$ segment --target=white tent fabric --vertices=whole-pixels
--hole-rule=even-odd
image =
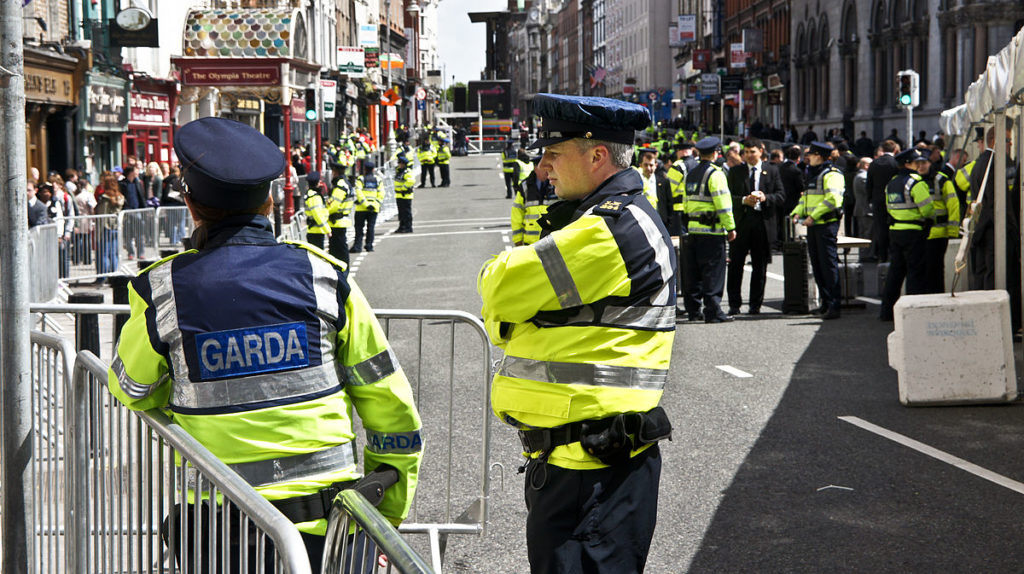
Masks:
[[[998,53],[988,58],[986,69],[968,88],[964,96],[964,104],[943,112],[940,118],[940,125],[947,134],[962,134],[970,130],[972,126],[991,121],[990,114],[1006,111],[1010,116],[1016,117],[1020,111],[1017,106],[1009,105],[1016,97],[1024,92],[1024,28]]]
[[[941,112],[939,120],[940,128],[944,133],[951,135],[961,135],[969,131],[970,124],[967,120],[967,108],[966,104],[962,104],[953,108]]]

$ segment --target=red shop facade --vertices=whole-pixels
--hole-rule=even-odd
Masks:
[[[175,163],[177,159],[173,151],[173,111],[177,103],[177,89],[175,83],[149,79],[136,78],[129,94],[130,110],[128,129],[122,140],[122,148],[125,155],[134,155],[142,165],[155,161],[159,163]]]

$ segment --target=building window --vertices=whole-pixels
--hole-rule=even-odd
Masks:
[[[852,114],[856,112],[858,103],[857,99],[858,91],[857,73],[859,68],[857,53],[858,46],[856,4],[851,0],[846,6],[842,23],[843,34],[840,48],[843,55],[842,63],[843,81],[843,108],[844,114]]]

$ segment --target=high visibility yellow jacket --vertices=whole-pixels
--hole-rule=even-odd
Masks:
[[[436,151],[432,143],[425,148],[421,146],[417,152],[417,157],[421,165],[433,165],[436,161]]]
[[[522,186],[516,190],[510,216],[513,243],[529,245],[535,243],[540,239],[541,231],[539,220],[547,211],[548,205],[542,191],[535,186],[530,184],[527,177]]]
[[[344,178],[336,178],[333,184],[332,193],[328,200],[328,205],[329,223],[332,228],[348,228],[351,224],[351,219],[350,215],[354,204],[355,195]]]
[[[366,211],[379,212],[381,204],[385,196],[385,190],[380,184],[375,175],[364,175],[358,177],[355,182],[356,207],[356,211]]]
[[[805,190],[791,214],[797,216],[801,219],[811,216],[814,221],[812,225],[825,224],[837,221],[840,216],[839,210],[842,206],[845,187],[845,181],[842,172],[832,166],[830,162],[825,162],[815,168],[810,168],[805,179]]]
[[[557,427],[572,422],[604,418],[621,413],[646,412],[658,405],[668,375],[675,325],[675,258],[671,242],[659,216],[647,202],[635,201],[643,186],[635,170],[625,169],[610,178],[600,189],[580,201],[553,203],[547,215],[555,229],[536,243],[502,252],[483,266],[477,284],[483,302],[482,315],[492,342],[506,353],[492,383],[492,410],[501,421],[521,429]],[[547,462],[564,468],[577,469],[604,468],[604,464],[574,443],[553,448]],[[572,214],[555,224],[556,214]],[[527,455],[539,458],[540,451]]]
[[[502,169],[504,173],[513,173],[516,165],[516,161],[518,161],[517,155],[514,151],[504,150],[502,153]]]
[[[668,178],[672,195],[674,211],[683,211],[683,205],[685,194],[685,185],[687,174],[687,168],[684,159],[677,159],[669,168],[666,173],[666,177]]]
[[[386,491],[379,510],[395,525],[407,516],[416,487],[422,447],[421,423],[408,382],[373,312],[356,284],[345,277],[345,264],[306,243],[278,244],[266,217],[254,216],[240,223],[238,218],[210,228],[207,248],[190,250],[162,260],[142,272],[128,285],[131,314],[122,331],[108,377],[108,388],[115,398],[132,410],[165,409],[174,421],[271,501],[316,493],[332,483],[359,478],[353,410],[358,414],[367,435],[361,458],[365,473],[386,462],[399,470],[400,482]],[[324,534],[326,519],[296,524],[302,532]]]
[[[960,203],[956,191],[954,180],[942,169],[936,175],[931,194],[934,211],[935,222],[929,233],[928,239],[955,238],[959,237],[960,213]]]
[[[307,233],[316,234],[329,234],[329,223],[330,215],[323,197],[321,195],[316,188],[308,189],[305,199],[305,208]]]
[[[697,167],[687,175],[683,203],[683,211],[688,217],[688,233],[703,235],[725,235],[736,228],[732,207],[732,199],[724,169],[707,160],[701,160]],[[702,222],[706,214],[712,214],[716,217],[714,223]]]
[[[531,162],[526,162],[516,159],[515,170],[518,174],[516,183],[521,185],[534,171],[534,164]]]
[[[955,182],[958,188],[966,191],[966,201],[968,204],[973,201],[972,196],[972,191],[970,183],[971,176],[973,169],[976,164],[976,160],[973,160],[957,171],[955,178]]]
[[[440,165],[448,165],[452,156],[451,151],[447,144],[442,142],[437,146],[436,159],[436,163]]]
[[[401,199],[413,199],[415,184],[415,179],[411,169],[407,166],[396,171],[394,181],[395,197]]]
[[[888,213],[892,222],[889,227],[890,230],[922,230],[927,220],[933,220],[935,211],[931,194],[927,182],[916,172],[902,167],[886,186],[886,204]]]

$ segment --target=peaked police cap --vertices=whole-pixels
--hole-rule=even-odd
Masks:
[[[183,177],[191,197],[198,203],[210,207],[233,210],[258,208],[268,197],[271,181],[282,175],[286,166],[283,154],[271,140],[248,125],[224,118],[206,117],[187,123],[175,132],[174,148],[182,167]]]
[[[635,131],[642,130],[651,124],[651,115],[648,109],[640,105],[608,98],[564,95],[540,93],[535,96],[533,102],[533,112],[542,118],[543,124],[538,139],[528,146],[532,149],[543,147],[576,138],[630,145],[634,143]]]
[[[904,164],[919,161],[929,161],[927,157],[921,151],[916,148],[909,148],[894,157],[899,164]]]
[[[706,154],[711,152],[720,147],[721,141],[718,137],[710,136],[697,141],[695,145],[696,149],[701,153]]]
[[[813,153],[822,156],[829,157],[835,148],[831,143],[816,141],[812,141],[809,146],[809,153]]]

